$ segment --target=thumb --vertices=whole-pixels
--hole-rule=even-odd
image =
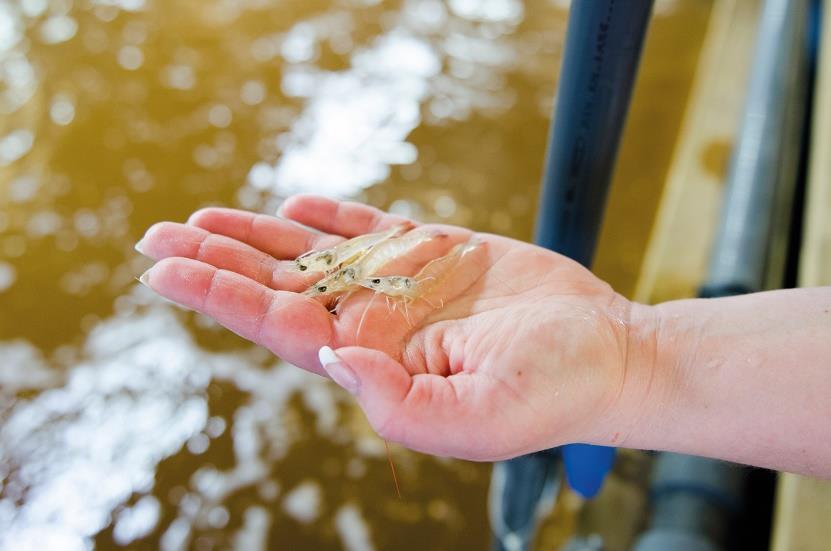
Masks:
[[[355,396],[373,428],[383,436],[390,429],[388,421],[405,399],[410,389],[413,379],[409,372],[399,363],[386,354],[378,350],[360,347],[343,347],[335,351],[325,345],[319,352],[319,358],[323,368],[333,381]]]

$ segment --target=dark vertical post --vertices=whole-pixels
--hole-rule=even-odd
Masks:
[[[537,243],[574,259],[589,267],[592,262],[621,135],[628,109],[653,2],[649,0],[573,0],[571,7],[565,47],[547,156],[535,239]],[[498,549],[525,549],[534,532],[537,506],[545,485],[538,481],[559,471],[546,465],[554,458],[534,454],[494,465],[494,479],[490,499],[491,521]],[[596,494],[613,462],[614,449],[583,445],[569,445],[562,449],[568,481],[575,490],[588,498]]]
[[[542,188],[535,239],[537,243],[574,259],[586,266],[591,266],[612,173],[637,71],[653,0],[575,0],[572,5]]]

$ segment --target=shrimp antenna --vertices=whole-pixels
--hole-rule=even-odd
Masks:
[[[402,498],[397,477],[388,442],[384,440],[385,447],[387,456],[391,470],[394,483],[397,495],[400,500]]]
[[[410,316],[409,317],[408,304],[406,297],[403,301],[403,310],[405,318],[408,323],[409,327],[412,328],[413,326]]]
[[[360,334],[365,318],[372,303],[378,295],[378,292],[375,292],[368,302],[364,310],[360,319],[358,327],[356,333],[355,342],[357,346],[359,343],[359,338]]]
[[[437,309],[444,306],[444,302],[443,299],[439,299],[442,306],[438,307],[431,301],[425,296],[422,297],[419,297],[422,299],[430,305],[433,309]]]
[[[350,297],[355,291],[349,290],[346,294],[338,296],[335,300],[335,304],[334,313],[340,316],[342,308],[342,303]]]

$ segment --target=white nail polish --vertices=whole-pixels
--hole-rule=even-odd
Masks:
[[[139,278],[139,282],[148,287],[150,287],[150,286],[149,282],[150,278],[149,274],[150,270],[148,270],[142,274]]]
[[[319,351],[319,358],[323,368],[333,381],[353,395],[357,396],[360,389],[360,380],[352,368],[345,363],[335,353],[330,347],[324,346]]]
[[[319,358],[321,365],[325,368],[327,365],[335,363],[340,361],[333,349],[328,346],[322,346],[319,351]]]
[[[141,254],[146,256],[146,254],[143,249],[143,241],[144,239],[142,238],[135,244],[134,249]]]

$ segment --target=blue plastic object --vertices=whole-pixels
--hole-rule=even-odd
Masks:
[[[566,472],[566,476],[569,486],[584,498],[591,498],[597,495],[601,489],[606,476],[613,466],[615,455],[615,449],[610,447],[596,446],[584,444],[572,444],[563,447],[562,454]]]
[[[620,140],[629,105],[652,7],[652,0],[593,0],[572,3],[554,122],[552,126],[535,239],[538,244],[566,255],[588,267],[592,262]],[[568,482],[575,491],[586,497],[593,497],[598,493],[614,459],[614,449],[584,445],[564,446],[563,454]]]
[[[591,265],[602,220],[608,191],[654,0],[575,0],[571,4],[566,40],[542,188],[535,241],[540,245],[570,257],[586,266]],[[559,471],[547,470],[546,461],[555,461],[562,453],[568,482],[575,491],[587,498],[597,495],[613,463],[615,452],[613,448],[577,444],[547,451],[541,456],[524,456],[498,465],[499,495],[491,495],[491,509],[499,511],[501,517],[492,526],[494,533],[494,548],[500,551],[529,549],[541,495],[539,480]]]

